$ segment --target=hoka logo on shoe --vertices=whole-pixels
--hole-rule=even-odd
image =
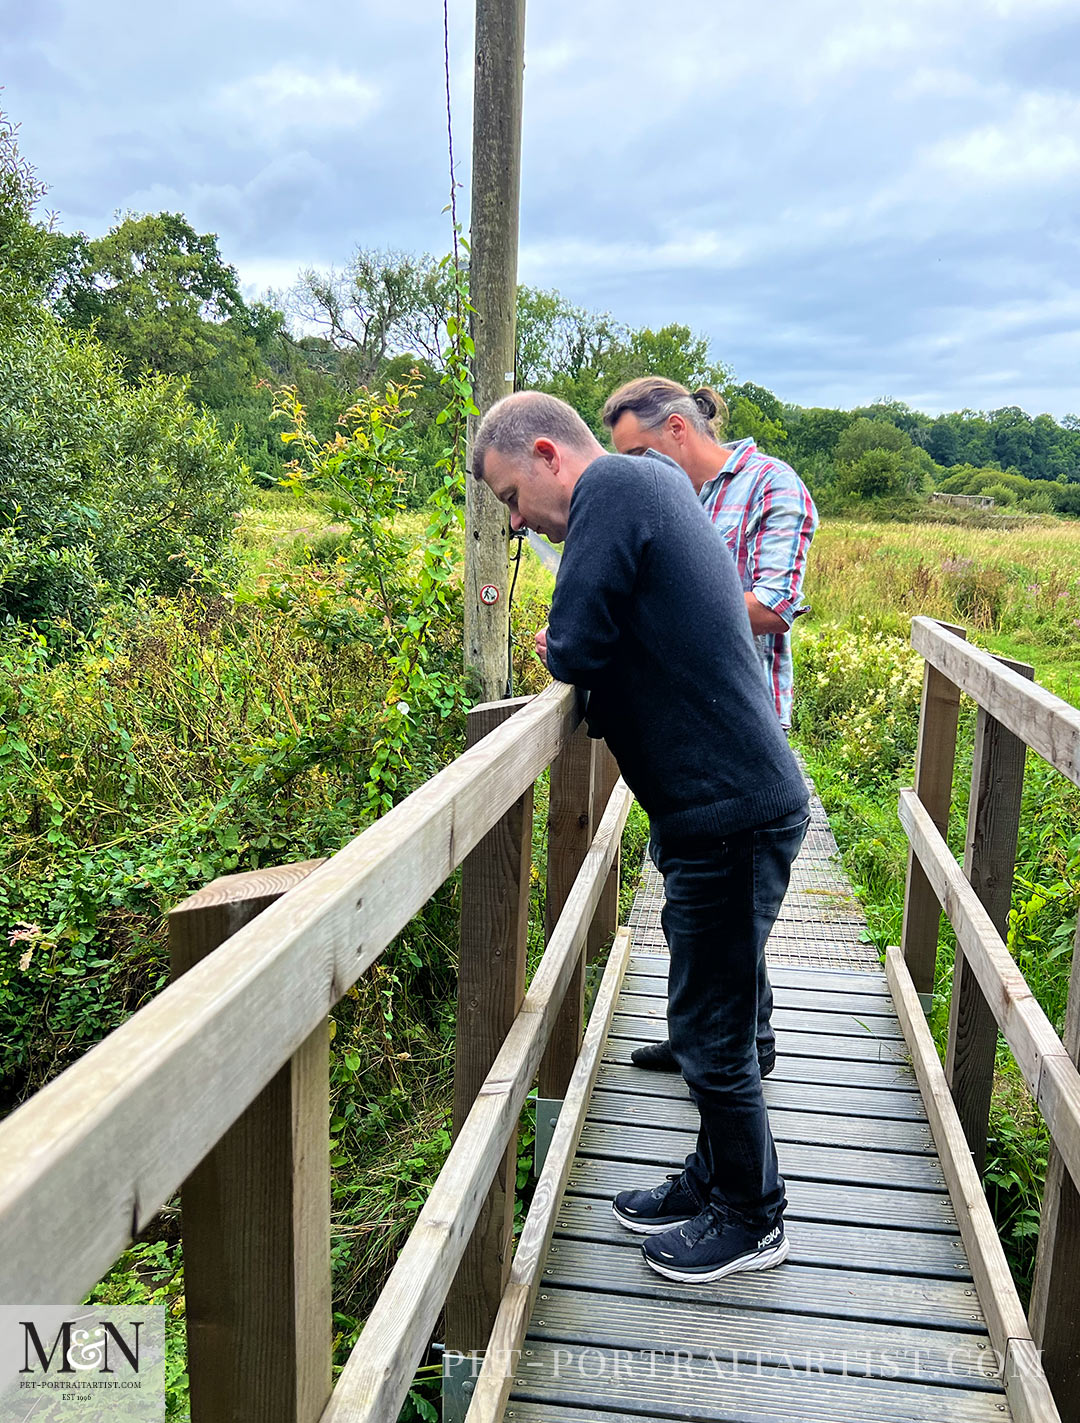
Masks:
[[[781,1227],[778,1225],[764,1237],[758,1240],[758,1249],[763,1249],[777,1239],[781,1233]]]

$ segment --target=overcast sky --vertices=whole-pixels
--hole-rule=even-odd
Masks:
[[[798,403],[849,406],[890,395],[929,411],[1014,404],[1059,416],[1080,408],[1080,0],[558,0],[528,0],[520,276],[632,324],[689,323],[738,374]],[[343,264],[356,244],[442,252],[449,246],[441,0],[187,0],[181,8],[124,0],[0,0],[0,103],[22,127],[22,140],[64,228],[101,234],[119,210],[182,210],[200,231],[212,230],[251,294],[290,284],[301,265]],[[457,173],[467,209],[472,58],[471,0],[450,0]]]

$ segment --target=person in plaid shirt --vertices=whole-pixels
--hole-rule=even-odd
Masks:
[[[819,519],[810,493],[790,465],[759,452],[753,438],[723,445],[714,433],[718,415],[727,411],[721,398],[705,386],[692,393],[674,381],[655,376],[636,379],[620,387],[606,402],[602,416],[619,454],[663,454],[679,465],[689,477],[700,500],[730,549],[741,581],[751,628],[781,725],[787,730],[791,727],[793,684],[790,627],[799,610],[807,554]],[[758,1016],[757,1049],[761,1076],[769,1075],[775,1063],[775,1037],[771,1024],[772,995],[763,954],[758,965]],[[678,1065],[667,1040],[635,1049],[630,1056],[634,1065],[652,1070],[678,1071]]]
[[[692,394],[679,384],[661,377],[642,377],[621,387],[608,399],[602,415],[620,454],[662,453],[677,462],[689,476],[701,501],[735,557],[753,632],[781,724],[791,729],[793,677],[789,629],[800,607],[807,553],[819,520],[809,491],[789,464],[760,452],[752,438],[724,445],[717,440],[714,423],[725,406],[719,396],[704,386]]]

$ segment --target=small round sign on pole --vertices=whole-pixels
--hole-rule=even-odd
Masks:
[[[482,586],[480,592],[480,598],[483,603],[488,606],[492,606],[498,602],[500,595],[498,587],[494,585],[489,584]]]

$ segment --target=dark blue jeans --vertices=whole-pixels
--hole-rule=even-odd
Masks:
[[[810,816],[805,806],[764,825],[723,837],[699,836],[664,840],[653,834],[653,859],[664,879],[666,900],[661,919],[670,952],[668,1030],[672,1050],[699,1110],[701,1122],[696,1149],[686,1160],[687,1177],[700,1200],[726,1204],[753,1228],[772,1225],[784,1208],[785,1193],[766,1111],[758,1066],[759,984],[768,982],[764,969],[764,947],[787,890],[791,867],[805,836]]]

